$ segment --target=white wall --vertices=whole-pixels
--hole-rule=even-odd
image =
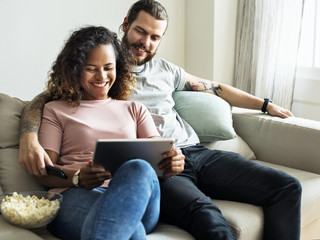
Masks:
[[[26,100],[30,100],[44,89],[48,71],[71,31],[81,26],[90,24],[97,25],[103,25],[118,33],[118,28],[134,0],[59,0],[0,0],[0,92]],[[184,0],[159,0],[167,9],[170,19],[169,27],[167,32],[159,49],[158,55],[184,67],[184,9],[185,4]]]
[[[223,83],[233,85],[234,76],[235,56],[235,46],[236,28],[236,24],[237,10],[238,0],[215,0],[214,11],[214,78],[213,76],[214,81]]]
[[[185,63],[185,70],[189,73],[196,76],[201,77],[208,79],[213,79],[214,65],[213,52],[214,54],[214,16],[213,18],[214,10],[214,0],[186,0],[186,12],[185,19],[186,29],[185,52],[186,56]]]
[[[191,74],[211,80],[232,85],[234,76],[235,40],[236,15],[238,0],[186,0],[186,51],[185,70]]]

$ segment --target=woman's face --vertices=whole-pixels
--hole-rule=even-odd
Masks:
[[[116,59],[114,50],[111,44],[101,44],[94,48],[89,55],[85,66],[84,66],[82,78],[80,84],[84,92],[84,100],[100,100],[109,98],[108,93],[110,89],[115,81],[116,77]]]

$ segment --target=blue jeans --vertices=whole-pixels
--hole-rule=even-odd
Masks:
[[[130,160],[121,166],[113,177],[109,185],[108,189],[97,188],[92,190],[88,190],[84,188],[71,188],[63,192],[63,200],[57,217],[48,225],[48,229],[57,237],[70,240],[89,239],[113,239],[117,240],[126,239],[146,239],[146,234],[152,231],[156,225],[158,221],[160,209],[160,192],[158,179],[156,174],[148,162],[141,160]]]
[[[263,165],[234,153],[207,149],[202,145],[198,145],[182,149],[185,156],[185,171],[173,178],[160,180],[161,196],[161,218],[168,223],[176,225],[191,233],[195,238],[203,240],[208,239],[236,239],[234,233],[218,207],[211,199],[220,199],[241,202],[261,206],[264,212],[264,231],[263,238],[267,240],[296,240],[300,238],[300,218],[301,196],[301,186],[298,180],[283,172]]]

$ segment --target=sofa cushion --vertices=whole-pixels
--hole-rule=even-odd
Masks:
[[[302,186],[303,192],[302,190],[301,215],[301,226],[302,228],[314,221],[319,220],[320,212],[320,188],[314,186],[320,186],[320,175],[313,173],[283,166],[275,164],[259,161],[263,164],[280,170],[285,172],[299,180]]]
[[[0,185],[3,192],[21,191],[36,190],[43,190],[44,188],[37,183],[34,178],[25,172],[20,166],[18,162],[19,129],[20,123],[21,112],[25,104],[22,100],[8,96],[8,95],[0,93],[0,113],[1,111],[0,120]]]
[[[257,206],[236,202],[212,199],[219,207],[235,233],[238,240],[258,239],[262,239],[263,225],[264,218],[262,208]],[[257,161],[262,164],[281,170],[298,179],[301,183],[303,191],[302,190],[301,217],[301,227],[303,228],[307,227],[311,223],[319,220],[318,216],[320,215],[320,188],[314,187],[320,185],[320,175],[279,165],[269,163],[262,161]],[[302,238],[305,239],[316,239],[314,238]]]
[[[236,137],[236,134],[233,128],[232,114],[230,105],[226,101],[219,97],[208,93],[188,91],[173,92],[173,96],[175,103],[174,107],[180,116],[187,122],[188,122],[198,135],[201,142],[210,142],[220,140],[226,140],[231,139]]]
[[[8,96],[8,95],[0,93],[0,113],[1,111],[0,120],[0,149],[3,148],[18,146],[19,142],[19,132],[20,120],[21,112],[25,104],[22,100]]]
[[[221,211],[223,215],[229,223],[237,238],[237,240],[255,240],[262,239],[263,229],[263,219],[264,217],[262,208],[260,207],[248,204],[237,202],[221,200],[212,200],[217,204]]]
[[[16,240],[20,239],[27,240],[40,240],[44,238],[42,238],[36,234],[26,229],[20,228],[13,225],[9,223],[1,216],[0,217],[0,239],[7,240]]]
[[[248,159],[256,159],[256,157],[254,153],[243,139],[238,135],[237,134],[236,138],[228,140],[223,140],[207,143],[203,143],[207,148],[211,149],[227,151],[238,153],[244,157]]]
[[[23,191],[36,190],[45,190],[41,185],[37,183],[33,176],[30,175],[23,170],[18,162],[18,154],[19,150],[16,148],[8,148],[4,149],[0,149],[0,184],[2,187],[3,192]]]
[[[185,231],[175,226],[160,222],[159,222],[154,231],[148,234],[147,236],[147,240],[162,240],[167,239],[167,240],[171,239],[178,240],[193,240],[194,238],[192,235]]]

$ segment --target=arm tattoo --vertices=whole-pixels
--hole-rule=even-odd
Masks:
[[[27,133],[33,132],[37,133],[39,129],[41,121],[41,119],[43,111],[44,104],[50,100],[48,93],[44,92],[37,96],[30,102],[26,105],[22,111],[20,123],[20,137]]]
[[[198,85],[191,83],[193,82],[187,81],[185,84],[184,88],[183,89],[183,90],[188,91],[201,91],[199,90],[198,89]]]
[[[210,88],[214,93],[215,94],[218,96],[219,96],[218,91],[218,90],[223,91],[220,84],[217,84],[219,85],[215,87],[213,83],[211,88]]]
[[[200,91],[204,92],[213,93],[218,96],[219,96],[218,92],[221,91],[219,92],[223,91],[220,84],[219,84],[216,86],[214,86],[214,83],[210,83],[202,81],[199,81],[198,84],[194,83],[190,82],[192,81],[187,81],[185,84],[184,89],[182,90],[189,91]]]

